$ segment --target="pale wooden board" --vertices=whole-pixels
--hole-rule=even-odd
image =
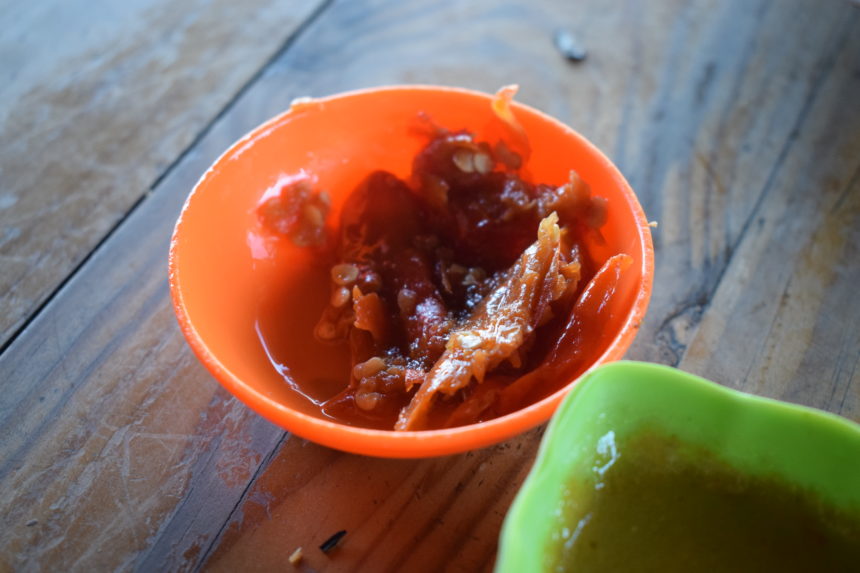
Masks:
[[[267,60],[273,56],[298,25],[319,5],[321,0],[235,2],[231,0],[134,0],[126,1],[53,0],[38,3],[14,2],[0,10],[0,275],[0,348],[156,181],[163,172]]]
[[[827,112],[811,108],[825,79],[835,79],[841,91],[832,89],[831,109],[837,110],[860,98],[850,66],[858,64],[857,51],[848,41],[859,29],[857,16],[836,7],[814,20],[801,5],[766,6],[742,10],[740,5],[714,7],[710,13],[699,3],[694,9],[640,11],[623,18],[616,14],[601,16],[582,9],[598,23],[616,18],[615,28],[582,27],[607,41],[594,46],[586,66],[566,70],[571,74],[588,70],[594,82],[583,86],[572,80],[561,92],[595,114],[582,113],[576,104],[565,110],[552,90],[541,91],[531,103],[552,110],[610,151],[632,182],[651,217],[661,222],[656,235],[658,275],[650,314],[630,356],[677,364],[732,255],[743,239],[763,207],[758,203],[778,189],[788,153],[808,153],[821,143],[798,139],[798,129],[819,121],[821,131],[836,130],[848,141],[859,133],[855,122],[836,127]],[[322,484],[309,481],[283,499],[272,491],[277,469],[266,469],[254,486],[255,500],[246,501],[207,563],[214,570],[229,570],[239,565],[262,571],[275,566],[296,546],[303,546],[311,570],[347,571],[357,563],[373,571],[438,570],[470,571],[491,566],[486,551],[449,542],[448,553],[421,536],[411,536],[410,517],[398,517],[386,535],[376,535],[376,523],[389,513],[375,506],[351,509],[337,503],[313,510],[322,514],[311,527],[292,523],[289,510],[303,513],[303,500],[338,499],[344,489],[363,501],[374,490],[325,474]],[[851,177],[858,154],[849,147],[841,162],[822,165],[796,184],[815,185]],[[341,527],[350,531],[341,552],[326,559],[316,545]],[[857,360],[856,327],[833,353],[848,365]],[[388,484],[392,472],[384,463],[369,460],[348,475],[368,473]],[[624,79],[600,69],[612,55],[633,70],[633,77]],[[642,38],[625,41],[622,27],[641,17]],[[288,74],[290,60],[302,61],[303,42],[278,63]],[[304,459],[285,446],[275,457],[281,464]],[[527,64],[518,60],[516,50],[506,62],[528,77]],[[483,511],[479,496],[474,512],[464,511],[461,520],[468,523]],[[438,530],[455,529],[443,522],[447,505],[435,513]],[[794,401],[816,403],[808,388],[797,393]],[[535,37],[506,21],[511,37]],[[611,89],[597,87],[602,72],[616,82]],[[671,42],[646,32],[670,29]],[[845,257],[846,273],[858,273],[858,266]],[[432,28],[434,21],[425,14],[418,27]],[[850,276],[831,287],[850,290]],[[268,548],[285,539],[293,541],[277,551]],[[802,45],[792,45],[791,36],[808,38]],[[319,29],[313,36],[325,40],[327,31]],[[522,80],[524,97],[530,94],[528,81]],[[538,436],[524,436],[534,449]],[[507,487],[513,492],[524,474]],[[604,111],[615,103],[620,114]],[[540,62],[552,67],[548,53]],[[427,520],[423,510],[410,513]],[[379,54],[368,46],[369,59]],[[419,81],[428,81],[418,72],[413,72]],[[306,50],[320,50],[316,43]]]
[[[860,282],[860,70],[860,34],[854,33],[828,64],[810,98],[807,111],[787,147],[784,159],[755,214],[749,229],[727,269],[680,366],[724,384],[761,395],[817,407],[860,422],[860,304],[857,299]]]
[[[450,84],[490,91],[507,82],[521,84],[520,100],[558,117],[585,135],[613,159],[633,186],[649,218],[661,224],[653,233],[657,249],[655,287],[649,312],[630,357],[677,364],[753,209],[779,165],[818,80],[852,33],[857,34],[860,12],[841,1],[819,6],[802,0],[748,2],[666,0],[649,4],[633,1],[610,9],[600,2],[458,3],[456,7],[429,1],[403,3],[391,1],[341,3],[313,29],[313,39],[295,46],[275,64],[269,75],[282,79],[285,90],[304,85],[307,95],[324,95],[348,88],[406,82]],[[590,52],[584,65],[569,64],[560,57],[552,42],[553,31],[562,27],[573,31]],[[256,90],[257,105],[266,106],[269,94]],[[347,66],[339,65],[348,47]]]
[[[0,555],[17,567],[88,570],[125,569],[144,562],[153,570],[184,569],[198,562],[198,545],[210,543],[229,516],[252,475],[277,443],[283,433],[236,402],[214,382],[190,352],[175,322],[165,276],[169,235],[185,194],[208,164],[223,150],[224,132],[200,144],[165,181],[174,192],[158,190],[135,213],[0,358],[0,380],[15,382],[0,394],[0,510]]]
[[[651,120],[640,125],[636,143],[625,145],[625,155],[618,159],[635,189],[645,191],[646,213],[661,224],[654,236],[658,254],[652,303],[643,330],[628,355],[633,358],[677,364],[747,226],[754,219],[753,208],[770,189],[808,113],[810,103],[837,56],[847,50],[846,42],[860,30],[860,12],[841,2],[818,4],[804,2],[722,3],[701,20],[710,24],[681,33],[674,51],[681,53],[667,67],[678,68],[666,74]],[[690,12],[681,11],[675,21],[676,29],[683,30]],[[843,107],[857,100],[857,91],[841,93]],[[847,75],[851,73],[842,68],[834,73]],[[821,179],[832,175],[820,172]]]
[[[849,79],[858,65],[856,44],[845,44],[858,27],[858,15],[839,2],[820,7],[815,18],[801,18],[803,3],[734,4],[665,2],[643,9],[635,2],[613,12],[594,5],[486,3],[440,8],[434,3],[334,3],[226,113],[0,358],[0,379],[17,381],[0,396],[0,459],[1,554],[32,567],[137,565],[146,569],[195,567],[206,559],[212,568],[283,566],[284,559],[299,544],[307,549],[309,569],[351,570],[359,562],[365,570],[422,569],[479,570],[491,564],[500,518],[527,470],[540,434],[533,432],[499,447],[467,455],[423,461],[385,461],[341,454],[288,437],[224,395],[189,354],[171,317],[164,274],[168,234],[186,192],[206,166],[234,139],[299,95],[317,95],[374,84],[415,81],[457,84],[489,90],[515,79],[524,84],[522,99],[567,120],[615,156],[641,196],[650,217],[662,221],[657,233],[658,284],[648,320],[631,354],[673,363],[682,355],[714,290],[735,274],[742,255],[756,258],[755,223],[790,176],[805,167],[792,158],[822,154],[825,143],[797,135],[814,124],[837,131],[841,142],[857,135],[857,123],[835,121],[815,102],[826,93],[835,108],[856,102],[857,87]],[[581,33],[592,54],[584,65],[572,67],[555,54],[549,35],[561,23]],[[825,164],[808,175],[810,186],[847,181],[855,167],[846,159]],[[340,549],[327,558],[314,550],[326,537],[341,527],[350,530]],[[811,215],[790,249],[800,251],[825,226]],[[853,262],[828,285],[845,300],[858,264]],[[857,237],[847,232],[832,257],[848,257]],[[734,299],[721,290],[705,321]],[[796,401],[816,400],[811,391],[800,389]],[[857,354],[848,336],[843,357]],[[822,322],[828,336],[837,336],[832,323]],[[816,87],[823,80],[847,89]],[[727,48],[719,38],[736,38]],[[701,224],[712,226],[702,238]]]
[[[285,559],[298,547],[302,547],[304,570],[353,571],[482,571],[493,561],[498,534],[506,512],[517,490],[510,485],[523,482],[542,433],[542,427],[500,445],[466,454],[420,461],[374,459],[338,453],[294,438],[285,443],[245,497],[246,501],[229,523],[218,545],[207,561],[207,569],[215,571],[270,571],[283,566]],[[340,529],[348,532],[336,549],[326,555],[318,546]]]

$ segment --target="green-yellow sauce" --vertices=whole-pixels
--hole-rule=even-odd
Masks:
[[[860,512],[827,508],[814,495],[773,477],[747,477],[707,452],[694,450],[672,439],[652,433],[642,434],[626,442],[614,443],[614,435],[597,447],[599,455],[593,468],[595,479],[588,483],[572,483],[561,514],[561,524],[555,545],[555,571],[597,572],[648,571],[672,572],[815,571],[860,572]]]

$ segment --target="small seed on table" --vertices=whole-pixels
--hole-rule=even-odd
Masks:
[[[583,61],[587,55],[587,51],[584,47],[570,31],[566,30],[558,30],[555,34],[554,38],[555,46],[565,58],[571,61],[578,62]]]
[[[347,531],[346,530],[342,530],[335,533],[319,546],[320,550],[327,553],[336,547],[340,540],[346,535]]]
[[[301,562],[303,558],[303,552],[302,547],[297,547],[299,548],[295,549],[288,559],[289,563],[294,566],[298,566]]]

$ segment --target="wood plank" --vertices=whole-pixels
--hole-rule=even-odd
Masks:
[[[636,189],[643,192],[646,212],[661,224],[654,237],[658,251],[654,293],[648,317],[628,356],[634,358],[677,365],[752,216],[753,209],[772,185],[808,111],[808,104],[845,42],[860,26],[857,12],[843,2],[817,6],[802,2],[735,3],[709,13],[715,22],[701,31],[694,27],[680,37],[674,51],[688,54],[665,66],[679,69],[666,75],[651,110],[651,121],[638,126],[641,139],[635,144],[627,144],[619,161]],[[677,26],[684,26],[689,13],[681,13]],[[843,93],[843,105],[850,105],[850,94]]]
[[[665,0],[646,7],[635,0],[616,10],[606,10],[599,2],[535,2],[526,7],[517,2],[461,3],[455,7],[433,2],[344,2],[314,29],[314,41],[298,45],[275,64],[270,74],[292,85],[305,85],[308,95],[324,95],[353,87],[405,82],[453,84],[492,92],[500,83],[521,83],[520,99],[561,119],[588,137],[614,160],[633,186],[648,217],[661,223],[653,234],[657,248],[656,279],[662,288],[655,289],[648,315],[629,357],[677,365],[754,208],[796,127],[796,122],[816,82],[841,42],[858,27],[858,13],[845,3],[831,3],[821,9],[801,0],[775,3]],[[552,44],[552,33],[561,26],[574,31],[591,52],[582,66],[562,60]],[[343,31],[350,39],[349,67],[339,68]]]
[[[154,570],[184,569],[196,563],[195,545],[213,539],[229,516],[248,481],[284,433],[255,415],[222,391],[192,355],[178,329],[169,298],[165,270],[170,231],[188,190],[228,142],[223,131],[201,143],[166,180],[167,190],[157,189],[88,264],[0,358],[0,380],[12,380],[0,399],[0,514],[3,520],[0,553],[15,569],[100,570],[128,569],[145,562]],[[179,507],[195,526],[186,533],[182,518],[174,518]]]
[[[807,113],[790,142],[782,166],[769,187],[681,363],[682,368],[745,391],[817,407],[860,421],[860,306],[857,302],[857,286],[860,282],[860,104],[860,76],[856,73],[860,59],[860,36],[855,32],[838,45],[833,61],[809,98]]]
[[[322,0],[233,2],[226,0],[134,0],[125,2],[52,0],[38,3],[11,3],[0,12],[0,169],[0,343],[1,348],[125,214],[261,66],[273,56],[296,27],[319,5]]]
[[[516,491],[510,484],[521,483],[529,470],[543,427],[496,446],[458,456],[421,460],[383,460],[343,454],[295,439],[286,442],[246,495],[246,501],[231,520],[205,567],[213,571],[271,571],[283,566],[285,559],[298,547],[302,547],[304,566],[311,570],[342,571],[482,571],[493,562],[497,537],[505,514]],[[335,550],[324,554],[318,546],[337,531],[348,531]],[[311,520],[296,516],[314,516]]]
[[[566,97],[588,104],[624,96],[619,106],[628,117],[614,117],[605,112],[591,116],[597,132],[585,132],[596,141],[603,138],[643,198],[648,212],[659,211],[657,288],[647,324],[630,354],[663,362],[678,363],[688,339],[758,205],[759,198],[773,189],[772,177],[782,170],[788,145],[809,151],[808,142],[796,143],[796,129],[806,121],[820,121],[832,130],[831,121],[809,115],[809,102],[823,76],[835,73],[844,84],[851,76],[850,69],[833,70],[831,60],[846,49],[845,42],[857,25],[856,18],[845,21],[846,12],[834,10],[810,27],[811,20],[794,21],[793,6],[776,11],[769,5],[753,10],[736,5],[710,13],[689,10],[674,29],[675,39],[656,51],[660,38],[650,36],[625,45],[619,29],[602,29],[600,34],[612,39],[613,46],[599,44],[592,52],[611,54],[621,44],[638,69],[635,80],[597,94],[565,86]],[[272,567],[296,546],[304,546],[312,570],[347,570],[359,564],[372,570],[474,570],[490,566],[493,557],[484,547],[467,549],[449,540],[449,550],[440,556],[440,546],[413,534],[408,517],[399,517],[384,535],[377,532],[377,522],[391,514],[376,504],[348,509],[338,505],[303,511],[305,500],[335,499],[346,490],[353,500],[372,498],[374,488],[324,474],[285,495],[258,493],[272,491],[267,480],[279,470],[266,468],[252,490],[256,496],[245,500],[206,565],[213,570],[229,570],[240,564],[259,571]],[[341,476],[368,475],[366,479],[398,484],[384,465],[369,461],[341,471]],[[320,539],[343,527],[351,531],[341,554],[326,558],[315,548]],[[794,49],[783,45],[785,33],[814,37],[820,50]],[[831,165],[809,176],[808,184],[851,173],[850,165]],[[322,511],[312,525],[291,523],[290,512]],[[678,14],[658,9],[663,21],[643,23],[645,29],[669,28]],[[273,459],[282,464],[305,461],[285,447]],[[473,511],[462,511],[459,519],[468,522],[484,512],[480,500]],[[289,58],[301,61],[302,43],[277,66],[286,69]],[[535,37],[535,31],[510,30],[513,37]],[[681,60],[690,41],[695,42],[690,60]],[[419,26],[433,27],[434,21],[425,13]],[[517,487],[524,473],[509,482],[507,493]],[[464,459],[448,470],[454,473],[471,462]],[[733,32],[738,41],[724,46],[724,38]],[[447,507],[430,513],[443,521]],[[843,106],[852,100],[849,92],[841,92]],[[643,42],[652,59],[637,52]],[[426,509],[409,514],[427,520]],[[569,109],[573,125],[582,119]],[[842,348],[857,350],[858,344],[845,343]],[[315,38],[326,37],[325,30],[316,30]],[[561,108],[558,97],[548,107]],[[784,95],[778,101],[772,98],[776,90]],[[410,550],[422,556],[413,561]],[[430,555],[423,548],[435,547]]]
[[[794,129],[821,119],[809,97],[816,80],[850,75],[858,60],[827,66],[857,26],[857,17],[837,3],[818,8],[816,19],[795,17],[803,4],[666,2],[643,9],[634,1],[625,10],[601,11],[599,2],[574,7],[546,0],[530,6],[490,2],[442,7],[436,3],[336,2],[210,130],[0,358],[0,379],[17,381],[0,395],[0,515],[4,515],[0,550],[15,566],[171,569],[241,566],[251,568],[280,563],[298,544],[307,548],[312,568],[345,570],[360,562],[366,570],[447,565],[453,570],[473,570],[490,565],[500,516],[524,476],[539,436],[536,431],[489,450],[435,460],[387,461],[342,454],[289,438],[226,396],[190,356],[171,317],[164,274],[168,235],[192,182],[231,141],[299,95],[320,95],[360,86],[408,81],[456,84],[491,90],[515,77],[524,84],[523,100],[567,120],[616,156],[654,219],[658,217],[658,292],[633,354],[675,362],[694,333],[702,309],[682,316],[676,311],[707,304],[733,253],[753,213],[767,203],[792,155],[822,153]],[[552,30],[561,23],[582,34],[592,53],[584,65],[573,67],[558,57],[550,42]],[[313,552],[317,543],[341,527],[350,530],[339,553],[327,558]],[[809,185],[846,177],[845,163],[810,174]],[[844,140],[858,130],[827,120]],[[704,166],[690,142],[707,142]],[[713,226],[704,239],[693,236],[704,220]],[[782,35],[806,41],[802,50]],[[728,49],[717,39],[738,38]],[[341,514],[347,496],[354,509]],[[415,488],[422,499],[407,496]]]

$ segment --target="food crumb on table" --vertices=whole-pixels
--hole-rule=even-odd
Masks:
[[[556,47],[563,56],[568,60],[574,62],[580,62],[586,59],[587,55],[587,51],[574,34],[568,30],[560,29],[554,35],[554,42]]]
[[[338,544],[342,538],[346,535],[347,531],[345,530],[340,530],[331,536],[318,547],[324,553],[328,553],[334,549]]]
[[[288,558],[289,563],[294,566],[298,566],[301,562],[303,558],[303,551],[302,547],[297,547]]]

